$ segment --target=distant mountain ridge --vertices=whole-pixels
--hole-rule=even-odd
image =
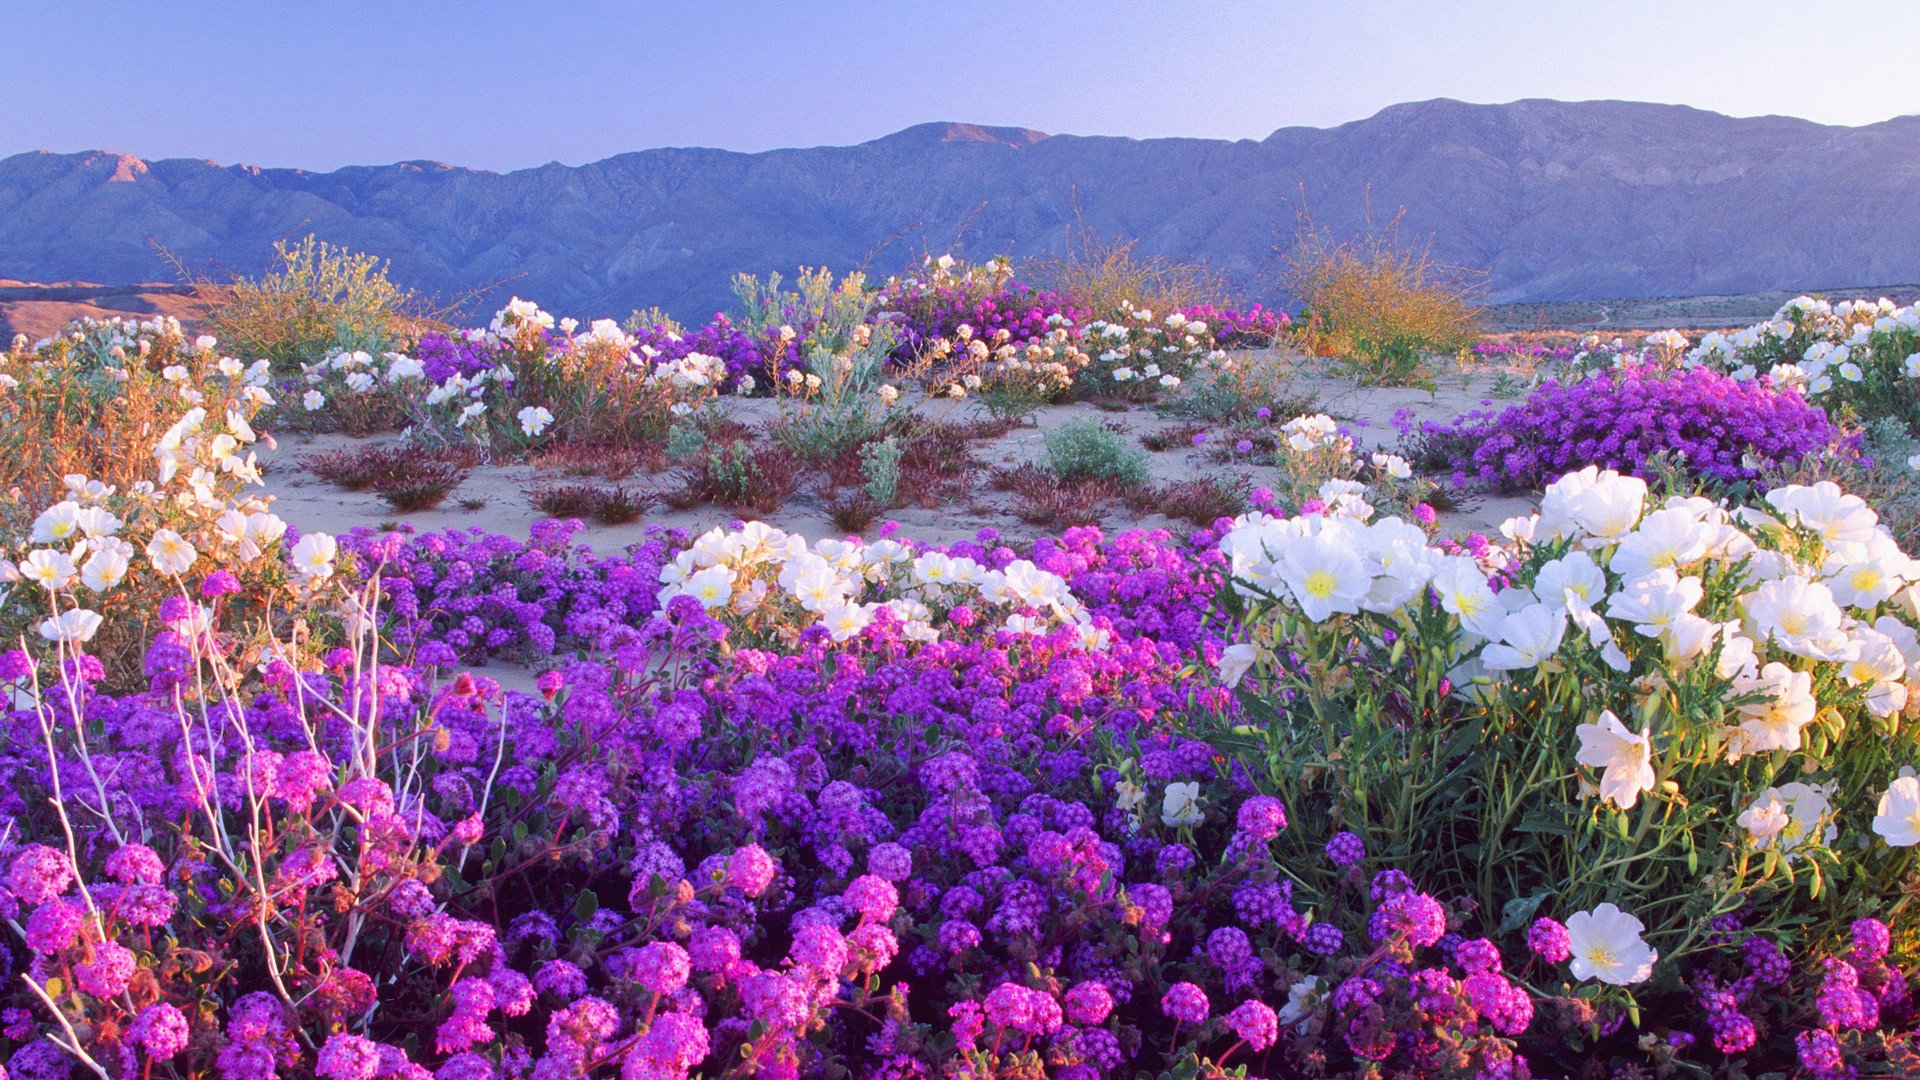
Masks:
[[[863,144],[747,153],[685,148],[638,151],[579,166],[553,164],[500,174],[421,160],[316,172],[101,153],[26,153],[0,159],[0,278],[128,283],[171,276],[155,245],[194,267],[253,272],[265,266],[272,241],[308,233],[391,259],[396,279],[444,299],[479,291],[487,303],[517,292],[561,313],[600,317],[652,305],[695,319],[726,305],[730,275],[817,265],[891,273],[927,251],[1025,256],[1060,250],[1078,221],[1105,236],[1137,238],[1142,252],[1207,261],[1257,296],[1272,294],[1268,270],[1303,209],[1337,233],[1405,211],[1404,228],[1446,262],[1485,268],[1492,299],[1507,301],[1730,293],[1833,284],[1920,280],[1920,115],[1847,128],[1782,117],[1736,118],[1685,107],[1616,101],[1468,104],[1444,99],[1399,105],[1337,128],[1284,127],[1261,141],[1087,137],[954,123],[922,124]]]

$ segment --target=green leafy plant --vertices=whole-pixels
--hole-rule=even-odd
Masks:
[[[1144,451],[1129,444],[1118,432],[1097,421],[1079,419],[1068,421],[1044,436],[1048,468],[1061,481],[1108,480],[1131,485],[1147,484],[1151,477],[1150,461]]]

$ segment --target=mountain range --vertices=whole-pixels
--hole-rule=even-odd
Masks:
[[[1206,261],[1252,297],[1275,299],[1274,264],[1304,215],[1337,235],[1392,220],[1442,262],[1484,270],[1491,300],[1534,301],[1748,292],[1920,280],[1920,115],[1848,128],[1783,117],[1736,118],[1682,106],[1613,101],[1470,104],[1444,99],[1392,106],[1367,119],[1328,128],[1286,127],[1261,140],[1089,137],[953,123],[924,124],[859,145],[745,152],[662,148],[498,174],[425,160],[315,172],[97,152],[31,152],[0,158],[0,279],[121,283],[166,279],[176,272],[162,253],[199,273],[255,273],[267,266],[273,241],[308,234],[390,259],[395,280],[442,299],[473,295],[483,305],[518,293],[561,313],[590,318],[653,305],[696,320],[727,304],[730,275],[820,265],[887,274],[933,253],[1030,256],[1060,252],[1080,227],[1102,237],[1137,240],[1140,253]]]

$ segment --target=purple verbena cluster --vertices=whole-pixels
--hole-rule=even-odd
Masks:
[[[1403,433],[1448,452],[1456,483],[1476,482],[1504,490],[1538,489],[1562,475],[1591,465],[1646,476],[1650,460],[1660,455],[1703,477],[1726,481],[1753,479],[1762,463],[1788,462],[1837,444],[1843,436],[1820,409],[1807,403],[1796,390],[1761,379],[1743,382],[1704,368],[1675,371],[1648,365],[1630,365],[1574,381],[1545,383],[1524,402],[1501,411],[1475,411],[1448,424],[1426,420],[1415,429],[1409,420],[1396,416]]]

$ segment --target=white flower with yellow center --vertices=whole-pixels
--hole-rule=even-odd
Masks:
[[[1669,567],[1650,571],[1631,581],[1609,599],[1606,613],[1613,618],[1635,623],[1635,630],[1644,636],[1657,637],[1667,631],[1681,616],[1691,612],[1705,594],[1701,581],[1694,577],[1682,577]]]
[[[17,570],[22,580],[53,590],[66,588],[74,581],[77,573],[72,559],[67,552],[51,549],[37,549],[18,563]]]
[[[1569,608],[1589,609],[1606,596],[1607,578],[1590,554],[1582,551],[1576,551],[1541,565],[1532,587],[1537,598],[1543,603]]]
[[[1706,558],[1710,533],[1693,514],[1682,508],[1668,508],[1655,511],[1642,520],[1638,527],[1621,539],[1609,561],[1609,567],[1624,578],[1632,579],[1658,569],[1683,567]]]
[[[169,528],[155,531],[146,547],[146,553],[156,570],[163,574],[177,577],[185,574],[193,565],[199,555],[192,543]]]
[[[1607,901],[1589,912],[1578,912],[1567,918],[1566,927],[1572,955],[1569,969],[1576,979],[1597,980],[1611,985],[1626,986],[1642,982],[1650,977],[1658,955],[1643,939],[1644,923]]]
[[[103,592],[116,586],[123,580],[130,567],[131,545],[118,541],[112,541],[112,547],[104,545],[90,555],[81,569],[80,579],[83,585],[93,592]]]
[[[1281,550],[1277,562],[1280,575],[1305,617],[1317,623],[1336,613],[1354,614],[1371,590],[1372,578],[1351,544],[1336,533],[1324,532],[1294,540]]]
[[[1796,574],[1765,582],[1742,598],[1745,614],[1755,639],[1763,642],[1770,639],[1789,652],[1814,659],[1827,659],[1845,641],[1841,626],[1845,618],[1828,586]]]
[[[1488,584],[1484,574],[1470,557],[1453,556],[1447,558],[1431,582],[1443,609],[1459,618],[1463,626],[1482,637],[1490,639],[1497,637],[1505,614],[1498,597]]]
[[[63,501],[47,508],[34,521],[30,535],[31,543],[55,543],[68,541],[77,538],[82,531],[82,508],[77,502]]]
[[[331,535],[323,532],[305,534],[294,547],[291,556],[295,572],[309,582],[327,579],[334,571],[334,561],[337,556],[337,543]]]
[[[735,572],[725,565],[716,565],[701,570],[689,576],[682,586],[682,592],[697,599],[705,609],[710,610],[726,605],[732,598]]]

